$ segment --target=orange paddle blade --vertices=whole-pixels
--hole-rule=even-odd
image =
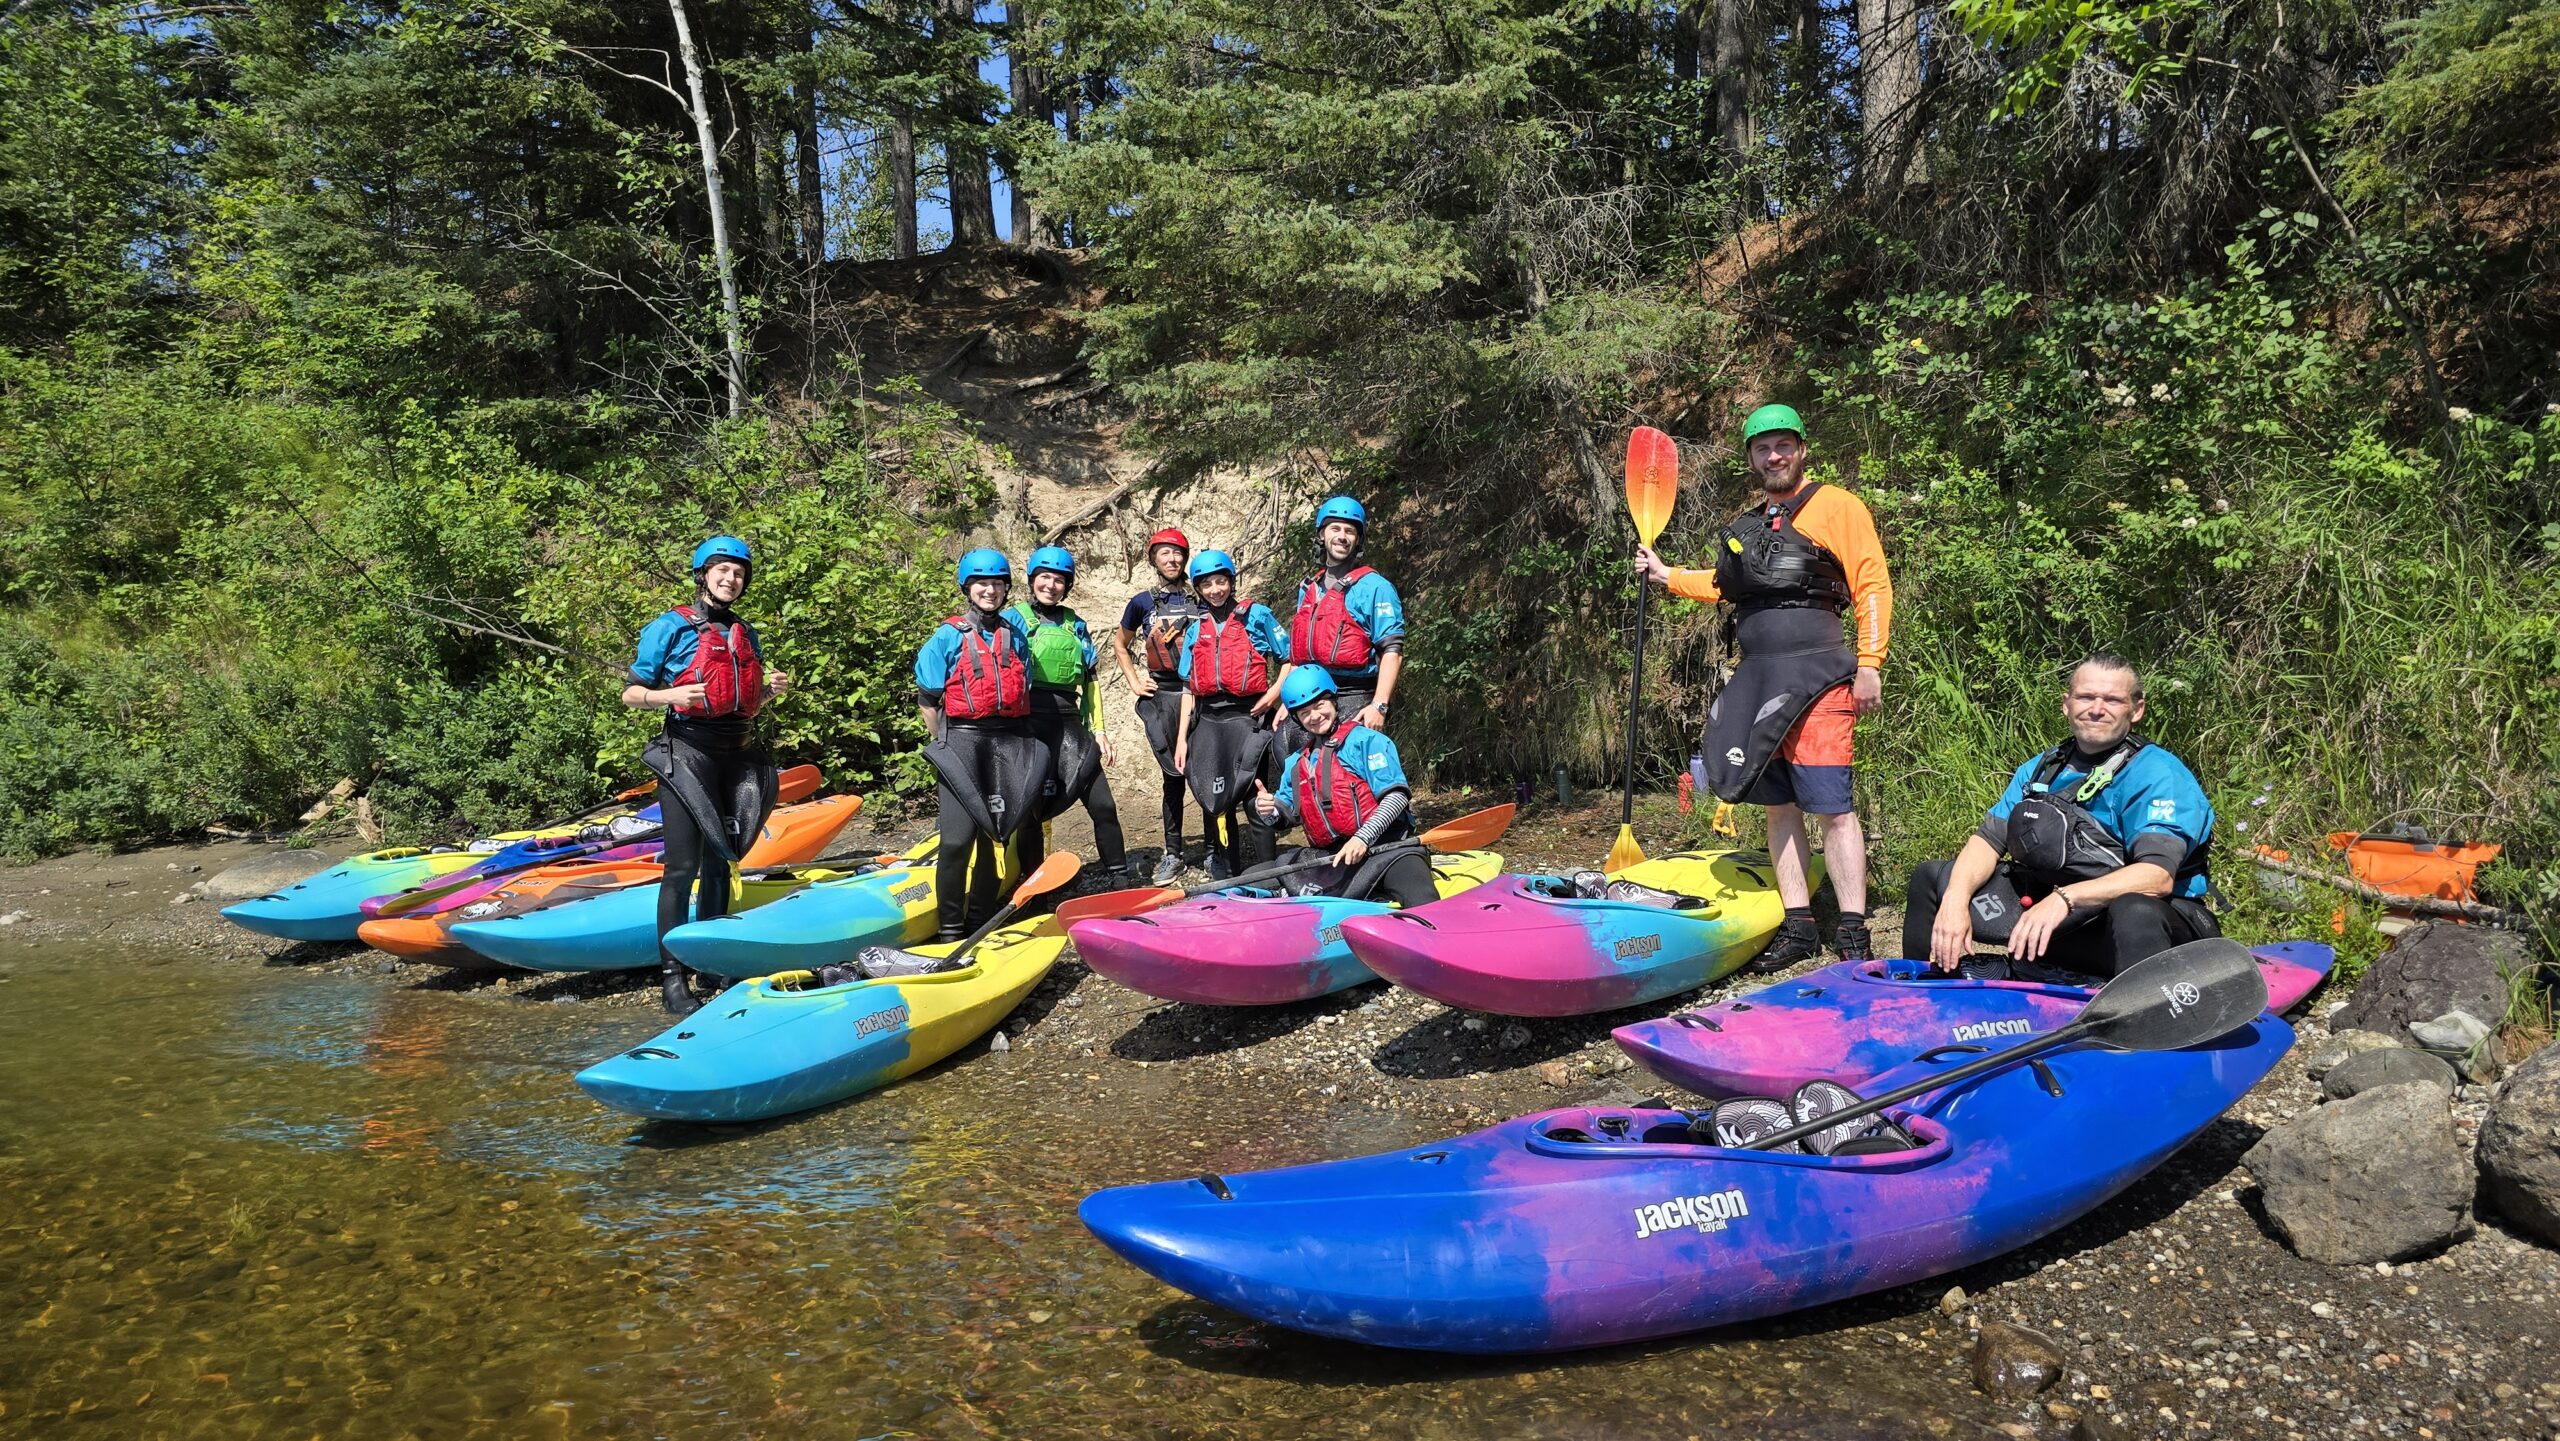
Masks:
[[[1673,440],[1660,429],[1642,425],[1630,435],[1625,467],[1626,491],[1629,513],[1642,542],[1650,548],[1667,524],[1676,498],[1678,483],[1678,454]]]
[[[1630,827],[1623,824],[1602,868],[1605,873],[1615,875],[1645,860],[1645,856]]]
[[[1457,851],[1480,849],[1490,844],[1504,833],[1515,817],[1517,805],[1506,803],[1466,815],[1423,832],[1419,839],[1434,850]]]
[[[1180,889],[1140,887],[1077,897],[1061,903],[1054,912],[1057,921],[1068,925],[1087,920],[1126,918],[1146,913],[1176,903],[1185,897]]]
[[[612,799],[616,801],[626,801],[638,799],[654,792],[660,783],[653,779],[641,783],[616,794]]]
[[[1018,906],[1033,897],[1058,888],[1072,880],[1083,864],[1082,859],[1070,852],[1051,852],[1033,872],[1022,880],[1014,894],[1014,901]]]
[[[796,804],[815,795],[822,781],[822,775],[818,767],[811,765],[798,765],[778,772],[777,804]]]

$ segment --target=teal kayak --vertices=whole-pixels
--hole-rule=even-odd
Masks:
[[[905,946],[932,939],[936,931],[937,899],[934,863],[939,837],[930,834],[886,867],[818,882],[758,908],[677,927],[666,936],[666,949],[694,971],[740,980],[849,961],[867,945]],[[1010,851],[1000,865],[1000,874],[1010,879]]]

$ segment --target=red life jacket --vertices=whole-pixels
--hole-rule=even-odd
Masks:
[[[751,635],[743,622],[733,622],[725,628],[688,606],[677,607],[674,613],[693,626],[697,643],[689,663],[671,684],[678,687],[700,682],[706,688],[702,705],[672,708],[672,713],[697,720],[734,716],[754,718],[762,702],[762,664]]]
[[[1375,572],[1371,567],[1359,566],[1347,573],[1342,589],[1328,587],[1321,572],[1303,585],[1292,621],[1290,658],[1293,664],[1314,664],[1358,670],[1368,667],[1375,649],[1369,632],[1348,613],[1347,596],[1352,585]]]
[[[1324,741],[1301,750],[1291,761],[1295,798],[1309,841],[1317,847],[1329,846],[1352,837],[1377,809],[1377,796],[1365,778],[1340,762],[1339,749],[1359,727],[1346,722]]]
[[[1246,619],[1255,601],[1238,601],[1232,606],[1225,624],[1204,609],[1198,620],[1190,658],[1189,690],[1199,696],[1231,696],[1257,699],[1269,686],[1269,658],[1254,645]]]
[[[956,614],[943,623],[961,631],[960,648],[953,661],[945,684],[943,709],[946,719],[964,721],[994,718],[1020,718],[1029,715],[1029,682],[1024,661],[1004,626],[982,629]]]

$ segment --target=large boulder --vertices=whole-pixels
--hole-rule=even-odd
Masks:
[[[2508,976],[2529,970],[2531,962],[2522,936],[2513,932],[2427,921],[2402,932],[2395,945],[2374,961],[2344,1008],[2330,1019],[2332,1032],[2356,1029],[2385,1033],[2404,1043],[2414,1039],[2407,1027],[2413,1022],[2429,1022],[2459,1009],[2494,1027],[2505,1017],[2509,1001]]]
[[[2511,1223],[2549,1243],[2560,1246],[2560,1046],[2548,1046],[2516,1065],[2481,1125],[2477,1151],[2483,1201]]]
[[[2445,1094],[2431,1084],[2388,1085],[2318,1108],[2271,1131],[2244,1158],[2259,1182],[2266,1214],[2283,1240],[2305,1258],[2330,1264],[2369,1264],[2425,1254],[2470,1234],[2476,1178],[2470,1153],[2457,1136]]]
[[[336,858],[316,850],[279,847],[262,853],[218,873],[197,884],[195,891],[206,899],[227,902],[250,899],[278,891],[336,864]]]
[[[2451,1067],[2433,1054],[2397,1047],[2364,1050],[2352,1055],[2327,1072],[2324,1078],[2324,1092],[2330,1099],[2339,1100],[2397,1084],[2428,1084],[2449,1098],[2458,1080]]]

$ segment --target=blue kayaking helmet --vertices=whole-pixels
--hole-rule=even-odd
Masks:
[[[1072,581],[1076,572],[1076,563],[1071,553],[1063,547],[1044,546],[1033,551],[1026,560],[1026,579],[1045,570],[1055,572]]]
[[[1365,509],[1359,501],[1348,496],[1338,495],[1323,502],[1315,513],[1315,527],[1319,535],[1327,524],[1334,521],[1346,521],[1358,527],[1364,536],[1368,521]]]
[[[1314,665],[1301,665],[1290,670],[1281,685],[1279,699],[1283,708],[1292,713],[1320,698],[1339,696],[1338,685],[1325,667]]]
[[[752,575],[752,561],[749,546],[743,539],[729,535],[717,535],[703,541],[693,551],[689,567],[692,573],[698,576],[717,560],[732,560],[749,569]]]
[[[969,551],[957,562],[956,577],[958,586],[964,590],[973,580],[994,579],[1011,582],[1012,568],[1008,557],[998,550],[981,547]]]
[[[1237,567],[1231,556],[1223,550],[1212,549],[1201,552],[1190,561],[1188,568],[1188,577],[1195,583],[1211,574],[1224,573],[1233,579],[1237,576]]]

